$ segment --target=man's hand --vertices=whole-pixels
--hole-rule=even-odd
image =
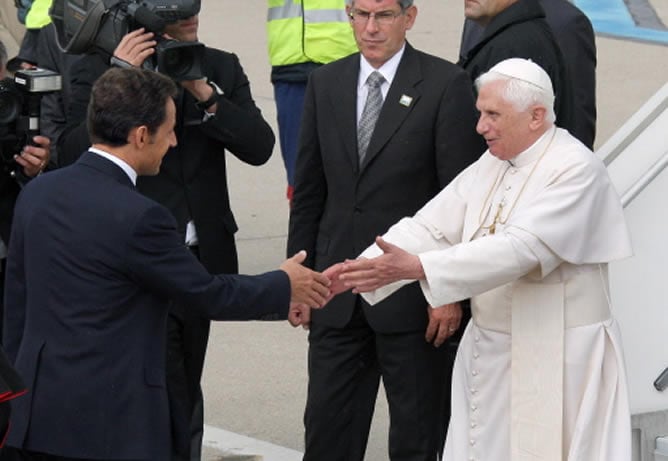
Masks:
[[[209,83],[207,83],[207,78],[202,79],[192,80],[183,80],[179,82],[183,88],[187,90],[193,97],[199,101],[206,101],[213,96],[215,91]],[[206,109],[208,113],[216,113],[218,106],[217,102]]]
[[[383,252],[380,256],[369,259],[363,258],[351,261],[346,261],[339,277],[347,287],[353,287],[353,293],[361,293],[373,291],[388,284],[401,280],[418,280],[424,278],[424,272],[419,258],[405,251],[399,247],[385,241],[380,237],[376,237],[376,243]]]
[[[281,264],[280,269],[284,270],[290,278],[291,292],[291,301],[295,303],[301,303],[313,308],[318,308],[324,306],[330,294],[329,286],[330,282],[328,278],[322,274],[311,270],[303,266],[302,263],[306,257],[306,252],[302,250]]]
[[[50,156],[50,140],[46,137],[38,135],[38,136],[33,137],[33,142],[37,145],[26,145],[20,154],[15,155],[14,159],[18,165],[22,167],[25,175],[32,178],[42,172],[48,164]]]
[[[122,39],[114,51],[113,56],[118,60],[123,61],[135,67],[140,67],[145,60],[150,56],[155,53],[156,40],[153,39],[154,35],[152,32],[146,32],[144,28],[140,28],[126,34]]]
[[[328,302],[335,296],[350,289],[339,276],[343,270],[344,266],[344,263],[336,263],[324,270],[322,274],[326,276],[330,281],[329,289],[331,293],[326,301]]]
[[[462,310],[459,303],[453,303],[434,308],[427,306],[428,311],[429,321],[425,336],[426,341],[438,347],[444,343],[447,338],[451,336],[460,326],[462,315]]]
[[[288,315],[288,321],[294,328],[301,325],[303,329],[308,330],[310,325],[311,308],[304,304],[295,303],[291,302]]]

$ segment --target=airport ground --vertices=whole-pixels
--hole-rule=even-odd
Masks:
[[[285,322],[220,322],[213,325],[204,377],[206,437],[205,461],[238,460],[297,461],[303,446],[302,418],[307,382],[306,363],[307,333],[300,329],[293,329]],[[240,229],[237,235],[241,272],[257,273],[276,268],[284,258],[289,208],[285,195],[285,175],[278,145],[266,166],[252,167],[241,163],[229,154],[229,180],[233,207]],[[668,81],[668,45],[654,44],[597,36],[598,56],[597,88],[598,108],[597,146],[601,145],[652,95]],[[205,0],[200,17],[200,40],[208,45],[234,52],[238,55],[251,82],[253,95],[266,118],[276,131],[276,116],[266,48],[266,2],[261,0]],[[407,37],[415,47],[456,62],[463,17],[463,0],[416,0],[419,12],[415,27]],[[367,453],[367,461],[387,460],[388,413],[382,392],[378,401]],[[664,24],[668,24],[668,3],[662,0],[650,0],[651,4]],[[0,0],[0,15],[11,9],[14,0]]]

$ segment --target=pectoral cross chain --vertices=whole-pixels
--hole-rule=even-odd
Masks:
[[[492,223],[489,227],[489,232],[491,235],[495,234],[496,226],[500,221],[502,211],[504,206],[503,202],[500,202],[498,206],[497,211],[495,215]]]

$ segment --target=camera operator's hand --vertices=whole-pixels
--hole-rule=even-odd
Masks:
[[[154,35],[152,32],[146,32],[144,28],[140,28],[126,34],[122,39],[114,51],[113,56],[118,60],[123,61],[135,67],[140,67],[145,60],[155,52],[156,40],[153,39]]]
[[[31,178],[36,176],[44,170],[48,164],[50,156],[50,142],[49,138],[38,135],[33,138],[33,142],[37,145],[27,145],[23,148],[22,152],[14,157],[15,162],[22,167],[25,175]]]
[[[184,80],[179,82],[183,88],[189,92],[199,101],[206,101],[213,97],[216,90],[208,83],[206,77],[205,79],[191,80]],[[210,113],[216,113],[218,105],[214,102],[213,104],[206,108],[206,111]]]

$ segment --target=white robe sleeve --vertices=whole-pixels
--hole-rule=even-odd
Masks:
[[[405,218],[390,228],[388,232],[383,236],[384,240],[400,247],[404,250],[412,254],[418,254],[424,252],[443,250],[452,246],[442,235],[439,231],[428,223],[419,214],[412,218]],[[372,305],[381,301],[405,285],[413,282],[416,280],[400,280],[380,288],[372,292],[363,294],[364,299]],[[373,258],[382,254],[382,250],[374,243],[360,255],[360,258]]]
[[[436,238],[418,215],[414,218],[402,220],[386,234],[387,240],[409,252],[418,255],[425,273],[425,279],[420,281],[421,288],[429,304],[434,307],[466,299],[517,279],[540,266],[543,276],[552,271],[563,261],[536,237],[521,229],[507,228],[501,233],[453,245],[443,238]],[[362,295],[372,306],[413,280],[402,280]],[[362,257],[374,257],[380,255],[380,249],[375,245],[363,252]]]
[[[518,279],[536,268],[540,268],[543,277],[560,265],[563,261],[535,236],[523,230],[514,228],[506,228],[503,232],[456,245],[444,251],[431,251],[418,254],[425,273],[425,279],[420,281],[421,288],[431,306],[438,306],[469,298]]]

